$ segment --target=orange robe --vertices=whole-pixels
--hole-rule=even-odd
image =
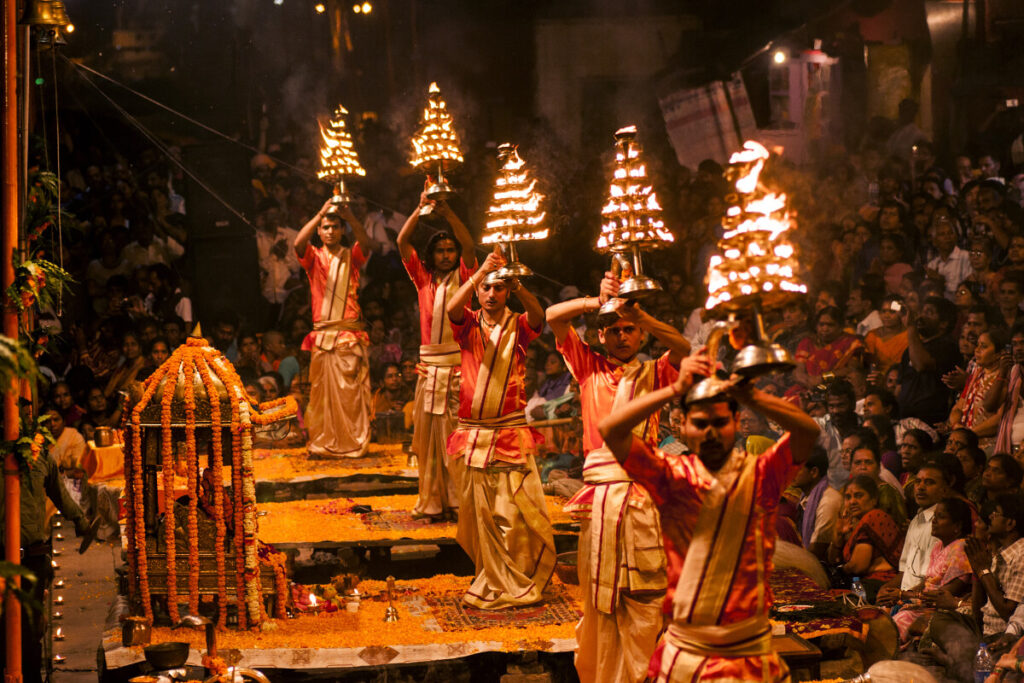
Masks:
[[[486,331],[477,312],[467,311],[461,323],[452,322],[454,337],[460,346],[462,375],[458,427],[448,440],[448,453],[467,465],[462,477],[461,500],[457,540],[474,562],[475,578],[462,601],[478,609],[500,609],[539,602],[555,568],[554,534],[533,455],[540,436],[525,423],[524,361],[526,347],[540,332],[529,327],[526,316],[506,310],[501,321]]]
[[[459,346],[455,342],[446,312],[447,303],[463,282],[475,271],[460,260],[458,269],[443,275],[432,275],[424,266],[416,252],[403,263],[417,290],[420,315],[421,345],[419,351],[418,377],[415,392],[413,414],[413,451],[417,454],[418,474],[418,498],[413,514],[436,516],[448,510],[458,509],[461,464],[446,457],[447,439],[456,426],[461,356]]]
[[[558,348],[580,387],[584,444],[587,454],[584,466],[584,486],[564,507],[582,519],[578,557],[580,580],[583,591],[583,616],[575,630],[578,646],[575,662],[581,682],[638,683],[644,679],[663,624],[660,605],[666,588],[665,558],[657,509],[645,490],[633,482],[605,446],[597,427],[600,419],[631,400],[671,383],[679,375],[666,354],[655,361],[623,363],[597,353],[581,340],[572,327]],[[657,413],[634,429],[634,434],[652,446],[657,444],[658,422]]]
[[[663,606],[673,619],[651,662],[651,674],[661,681],[686,683],[717,680],[778,682],[790,680],[787,666],[771,648],[771,632],[768,615],[773,600],[767,578],[771,570],[775,541],[775,516],[781,495],[797,471],[790,452],[788,433],[759,457],[736,448],[718,473],[710,474],[696,454],[669,455],[635,438],[623,468],[650,492],[661,514],[668,565],[669,589]]]
[[[351,249],[343,247],[336,256],[325,248],[308,245],[300,261],[310,282],[314,330],[304,339],[302,349],[311,351],[310,377],[311,381],[310,397],[304,417],[309,433],[309,453],[319,456],[333,458],[362,456],[367,450],[371,434],[371,394],[367,356],[368,338],[364,329],[357,297],[360,268],[367,262],[359,244]]]

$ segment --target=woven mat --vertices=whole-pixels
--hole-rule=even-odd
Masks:
[[[375,530],[403,530],[420,529],[426,526],[437,529],[439,535],[455,535],[456,525],[450,522],[432,523],[423,519],[414,519],[410,510],[381,510],[361,514],[360,517],[368,529]]]
[[[454,631],[480,629],[492,627],[516,627],[541,626],[574,623],[582,617],[582,612],[577,602],[569,596],[560,584],[553,584],[545,593],[543,602],[535,605],[499,610],[482,610],[469,607],[462,602],[462,594],[428,595],[425,600],[437,622],[444,631]]]

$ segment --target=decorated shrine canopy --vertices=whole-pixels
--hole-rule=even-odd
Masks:
[[[257,625],[267,617],[263,599],[266,594],[276,595],[278,617],[283,611],[286,583],[282,559],[262,548],[256,536],[256,494],[253,467],[253,427],[293,417],[298,409],[293,397],[254,406],[230,362],[200,336],[198,330],[144,382],[141,396],[129,397],[125,411],[125,462],[128,554],[131,594],[149,622],[153,620],[153,594],[166,595],[167,615],[173,624],[179,618],[179,596],[187,601],[189,613],[199,614],[200,594],[216,596],[220,627],[225,623],[229,603],[237,606],[239,628]],[[186,500],[179,499],[174,483],[179,467],[187,473]],[[231,469],[231,495],[228,501],[223,485],[225,466]],[[165,513],[162,520],[157,515],[162,494]],[[229,599],[227,570],[234,576]],[[187,581],[179,581],[179,570],[187,574]],[[200,456],[207,467],[200,473]]]
[[[428,103],[423,112],[420,130],[412,137],[413,153],[411,164],[417,168],[432,162],[440,162],[446,165],[463,162],[463,157],[459,147],[459,139],[454,127],[454,122],[441,95],[440,90],[436,83],[431,83],[429,89]]]
[[[367,175],[365,171],[360,164],[350,131],[346,127],[346,117],[349,112],[340,104],[326,126],[321,122],[319,123],[322,140],[320,151],[321,168],[318,172],[318,178],[322,180],[337,181],[346,177]]]
[[[493,197],[487,213],[487,222],[481,240],[482,244],[546,239],[550,230],[544,225],[545,213],[540,207],[545,196],[536,189],[537,181],[530,173],[518,153],[517,147],[508,142],[499,146],[498,158],[502,166],[496,179]]]

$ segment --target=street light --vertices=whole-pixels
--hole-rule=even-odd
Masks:
[[[787,55],[784,50],[778,49],[773,54],[773,59],[774,63],[780,65],[784,63],[787,59]]]
[[[314,7],[315,11],[320,14],[323,14],[326,10],[326,6],[322,3],[317,3]]]

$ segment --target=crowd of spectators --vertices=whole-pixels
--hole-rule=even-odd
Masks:
[[[860,576],[873,600],[892,607],[907,655],[927,660],[961,680],[980,636],[1003,650],[1024,632],[1024,505],[1020,496],[1024,434],[1024,169],[1003,168],[1008,149],[946,157],[893,122],[888,133],[877,125],[857,149],[827,148],[807,167],[773,158],[763,182],[787,193],[799,226],[795,233],[810,294],[766,315],[769,335],[793,354],[797,368],[762,379],[763,387],[802,405],[822,424],[821,449],[804,465],[785,497],[778,524],[782,538],[803,546],[826,566],[838,587]],[[190,244],[182,172],[151,148],[130,159],[92,147],[78,150],[62,179],[63,206],[79,224],[63,244],[63,263],[78,282],[47,322],[60,338],[43,359],[46,410],[60,417],[65,445],[93,438],[96,428],[120,424],[119,392],[152,373],[194,329],[198,296],[187,267]],[[309,392],[309,356],[299,346],[311,329],[308,285],[292,246],[297,230],[322,204],[327,189],[309,174],[310,158],[283,164],[262,153],[251,159],[251,187],[261,303],[256,319],[241,319],[234,310],[217,311],[202,321],[204,335],[234,363],[251,397],[262,402],[291,393],[302,405]],[[360,301],[367,326],[377,440],[408,441],[419,339],[415,292],[402,266],[394,240],[405,216],[357,195],[351,207],[383,249],[371,257],[360,280]],[[704,271],[722,229],[728,191],[720,165],[708,159],[691,173],[685,168],[660,173],[672,183],[658,190],[678,224],[679,246],[659,262],[664,290],[642,302],[653,315],[681,329],[696,350],[706,342],[712,322],[703,309]],[[546,453],[539,463],[548,486],[569,495],[580,478],[582,454],[572,417],[579,415],[578,390],[547,332],[530,347],[527,360],[528,419],[547,428]],[[530,286],[548,304],[595,291],[603,270],[595,268],[577,283],[535,277]],[[758,415],[741,415],[742,438],[774,439],[779,435]],[[301,416],[289,429],[261,435],[267,445],[299,445],[303,440]],[[678,410],[661,417],[662,447],[680,449]],[[599,348],[595,317],[578,320],[580,338]],[[60,461],[69,472],[80,468],[68,445]],[[655,357],[665,350],[650,340],[642,357]],[[397,204],[415,205],[416,192]]]

